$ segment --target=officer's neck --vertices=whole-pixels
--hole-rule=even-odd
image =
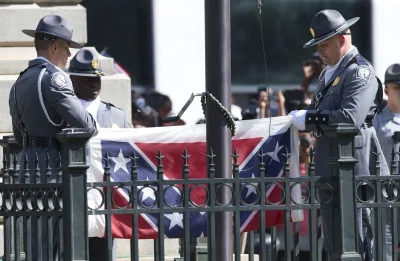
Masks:
[[[60,66],[56,59],[51,55],[48,54],[48,52],[41,51],[43,52],[38,51],[37,53],[37,57],[43,58],[45,59],[52,64],[61,68],[63,66]]]
[[[388,99],[388,103],[387,105],[389,109],[392,113],[395,113],[400,114],[400,104],[397,100],[397,102],[395,101],[391,101],[393,100]]]

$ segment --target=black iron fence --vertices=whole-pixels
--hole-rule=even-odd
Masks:
[[[389,243],[393,253],[393,260],[397,260],[397,222],[391,222],[391,226],[387,226],[388,220],[397,221],[399,202],[399,176],[396,157],[400,152],[393,151],[392,176],[380,176],[380,155],[372,151],[376,157],[375,175],[359,177],[354,176],[354,157],[353,140],[359,131],[348,125],[332,126],[331,134],[338,137],[339,142],[333,146],[331,158],[332,177],[316,176],[311,149],[308,175],[294,178],[289,175],[289,162],[285,164],[282,177],[268,177],[264,175],[267,165],[263,158],[264,152],[260,150],[258,166],[260,176],[255,178],[239,178],[238,155],[235,150],[232,156],[232,178],[215,178],[215,156],[211,150],[208,155],[207,178],[192,179],[189,170],[190,158],[186,151],[182,151],[182,179],[164,180],[162,151],[158,152],[157,181],[139,180],[136,157],[131,158],[130,182],[115,182],[111,180],[108,154],[105,158],[104,181],[93,183],[87,186],[85,173],[87,169],[85,144],[90,136],[82,130],[66,130],[58,136],[62,144],[61,154],[58,158],[45,157],[45,168],[39,169],[39,155],[30,160],[19,148],[12,137],[6,137],[0,142],[3,147],[3,181],[0,186],[1,200],[0,215],[4,216],[4,260],[88,260],[88,215],[104,215],[106,236],[108,240],[108,249],[112,250],[112,215],[129,215],[132,221],[131,260],[140,260],[139,235],[138,225],[141,214],[152,214],[158,221],[158,237],[154,241],[154,260],[165,260],[164,214],[178,213],[182,215],[183,234],[180,255],[174,260],[216,260],[216,250],[223,239],[214,231],[217,225],[215,215],[219,212],[229,212],[233,214],[232,248],[235,260],[253,260],[328,260],[323,255],[323,231],[321,227],[320,210],[333,208],[333,251],[332,260],[360,260],[358,230],[356,223],[356,208],[372,208],[374,242],[373,247],[376,260],[384,260]],[[202,256],[196,252],[198,241],[190,235],[190,213],[201,213],[207,214],[207,237],[202,241],[207,243],[207,254]],[[255,211],[258,216],[258,230],[247,234],[241,233],[240,214],[244,211]],[[283,229],[265,227],[269,211],[282,211],[284,218]],[[139,199],[139,193],[145,189],[151,189],[156,197],[153,205],[143,205]],[[87,191],[95,191],[101,195],[101,204],[95,207],[87,206]],[[243,196],[243,186],[252,186],[258,199],[248,203]],[[127,193],[129,200],[123,206],[113,200],[113,194],[122,189]],[[309,218],[301,222],[291,222],[291,213],[295,210],[303,210]],[[271,186],[279,188],[281,197],[274,202],[264,195]],[[181,198],[173,204],[168,201],[166,194],[170,188],[179,192]],[[300,256],[300,238],[307,241],[309,256],[305,259]],[[205,196],[204,202],[195,202],[191,197],[195,189],[202,190]],[[302,198],[299,202],[290,195],[295,186],[301,186]],[[52,177],[51,161],[57,161],[56,178]],[[222,188],[230,190],[230,198],[222,198],[220,192]],[[386,242],[386,231],[390,227],[392,242]],[[302,226],[308,227],[306,235],[301,235]],[[112,254],[110,250],[106,260],[112,260]],[[323,189],[326,197],[320,196]],[[279,242],[279,233],[283,234]]]

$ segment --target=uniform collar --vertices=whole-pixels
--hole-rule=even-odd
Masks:
[[[341,62],[339,66],[345,68],[350,61],[355,56],[360,53],[358,51],[358,50],[354,45],[353,48],[343,57]]]
[[[393,120],[394,116],[393,111],[392,113],[387,105],[382,111],[382,114],[383,122],[388,122]]]
[[[48,59],[42,56],[39,56],[33,60],[29,61],[29,67],[45,63],[51,64],[60,71],[64,71],[62,70],[58,67],[50,62]]]
[[[338,63],[332,66],[326,66],[327,70],[337,70],[335,69],[339,67],[339,65],[342,65],[342,61],[345,60],[346,57],[353,52],[354,48],[355,50],[356,48],[357,47],[353,46],[349,49],[349,51],[337,62]],[[346,62],[345,64],[347,64]],[[358,54],[358,51],[357,52]]]
[[[38,57],[33,60],[30,60],[29,63],[29,65],[27,66],[31,67],[37,65],[46,63],[50,63],[46,58],[42,57]]]

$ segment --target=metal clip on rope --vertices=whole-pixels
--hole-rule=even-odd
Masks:
[[[189,99],[180,111],[177,116],[167,117],[162,119],[162,123],[174,122],[178,121],[193,101],[196,96],[201,96],[201,101],[203,113],[206,119],[206,103],[207,99],[208,99],[216,104],[225,120],[227,121],[227,124],[231,132],[232,136],[235,136],[236,129],[235,122],[232,116],[229,112],[211,93],[207,92],[206,92],[195,94],[193,92]]]

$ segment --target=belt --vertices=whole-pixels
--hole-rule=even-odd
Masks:
[[[28,139],[28,143],[26,147],[49,147],[53,146],[60,147],[61,145],[59,141],[56,138],[52,137],[34,137],[30,136]]]
[[[362,128],[368,128],[373,127],[372,120],[373,119],[367,118],[363,124],[362,123]],[[325,134],[324,133],[323,131],[314,131],[316,132],[312,132],[312,135],[316,138],[318,138]]]

